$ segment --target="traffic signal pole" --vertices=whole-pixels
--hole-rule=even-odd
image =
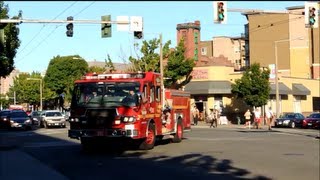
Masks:
[[[282,11],[276,10],[269,10],[253,9],[244,9],[232,8],[228,8],[227,11],[230,12],[234,12],[249,13],[271,13],[286,14],[302,15],[304,14],[301,12],[290,12],[286,10]]]
[[[50,20],[32,19],[0,19],[0,23],[75,23],[92,24],[115,24],[124,25],[128,25],[131,23],[128,21],[111,21],[93,20],[74,20],[70,21],[66,20]]]

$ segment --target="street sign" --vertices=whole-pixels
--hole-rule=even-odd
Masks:
[[[134,32],[135,31],[141,31],[142,33],[143,29],[143,18],[140,16],[131,16],[130,19],[130,31]]]
[[[269,80],[274,80],[275,78],[275,72],[276,74],[275,69],[275,64],[269,64],[270,73],[269,76]]]

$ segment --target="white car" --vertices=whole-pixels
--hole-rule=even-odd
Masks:
[[[65,128],[66,126],[66,119],[64,115],[59,111],[55,110],[46,110],[48,111],[43,111],[41,114],[41,122],[40,126],[43,127],[47,128],[50,127],[61,127]]]

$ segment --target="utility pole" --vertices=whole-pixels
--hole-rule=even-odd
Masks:
[[[163,78],[164,74],[163,73],[163,59],[162,44],[162,34],[161,32],[159,36],[160,42],[160,46],[159,44],[160,50],[160,74],[161,88],[162,96],[161,101],[162,111],[164,108],[164,102],[165,94],[164,83]]]

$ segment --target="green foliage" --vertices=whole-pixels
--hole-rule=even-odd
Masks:
[[[113,72],[116,71],[114,64],[113,64],[109,54],[107,55],[108,59],[106,61],[105,59],[106,67],[107,68],[109,72]]]
[[[93,73],[94,72],[99,74],[100,73],[106,72],[105,71],[105,67],[92,66],[90,67],[89,67],[87,72],[92,72]]]
[[[55,56],[49,63],[46,74],[44,79],[46,87],[47,87],[58,95],[65,92],[67,101],[71,101],[71,95],[73,88],[74,81],[81,78],[88,70],[88,65],[86,61],[82,58],[78,56]]]
[[[139,71],[146,72],[151,71],[156,72],[160,72],[160,55],[155,51],[159,48],[160,44],[160,39],[155,38],[153,39],[148,41],[144,40],[141,47],[140,52],[141,50],[142,57],[139,57],[135,58],[131,56],[129,57],[129,61],[132,65],[131,71],[135,72]],[[169,46],[171,43],[171,41],[167,41],[163,47],[163,57],[165,57],[169,51]],[[137,48],[139,44],[135,44],[135,48]]]
[[[233,85],[232,83],[232,92],[235,96],[236,98],[240,98],[244,100],[245,101],[247,105],[252,106],[259,107],[267,104],[269,97],[270,92],[269,79],[270,70],[268,69],[261,70],[260,68],[260,64],[256,63],[250,66],[244,73],[241,79],[237,79]]]
[[[28,73],[22,73],[18,76],[14,78],[14,82],[12,86],[9,88],[9,92],[7,94],[8,97],[10,97],[10,103],[13,104],[13,103],[14,91],[16,95],[16,103],[19,104],[24,103],[28,103],[33,105],[37,104],[38,106],[40,103],[40,80],[28,80],[28,78],[42,79],[41,74],[36,72],[32,72],[31,75]],[[43,87],[43,99],[49,98],[48,97],[49,93],[45,93],[47,92]]]
[[[185,59],[185,54],[184,56],[185,49],[183,40],[181,40],[175,50],[170,52],[167,56],[168,60],[167,66],[164,69],[164,75],[166,78],[164,83],[165,87],[169,87],[174,89],[178,89],[190,82],[191,78],[191,73],[195,65],[193,59]]]
[[[9,24],[0,24],[0,38],[4,38],[4,44],[0,39],[0,69],[1,69],[0,73],[0,77],[5,77],[9,75],[12,71],[14,68],[14,56],[15,58],[17,47],[18,49],[20,45],[20,41],[18,37],[19,33],[19,29],[16,24],[12,23],[7,23]],[[3,1],[0,1],[0,19],[8,19],[9,17],[8,12],[9,14],[9,9],[8,5],[5,5]],[[11,19],[17,19],[18,17],[19,16],[15,16]],[[4,33],[4,37],[2,37],[2,32]]]

